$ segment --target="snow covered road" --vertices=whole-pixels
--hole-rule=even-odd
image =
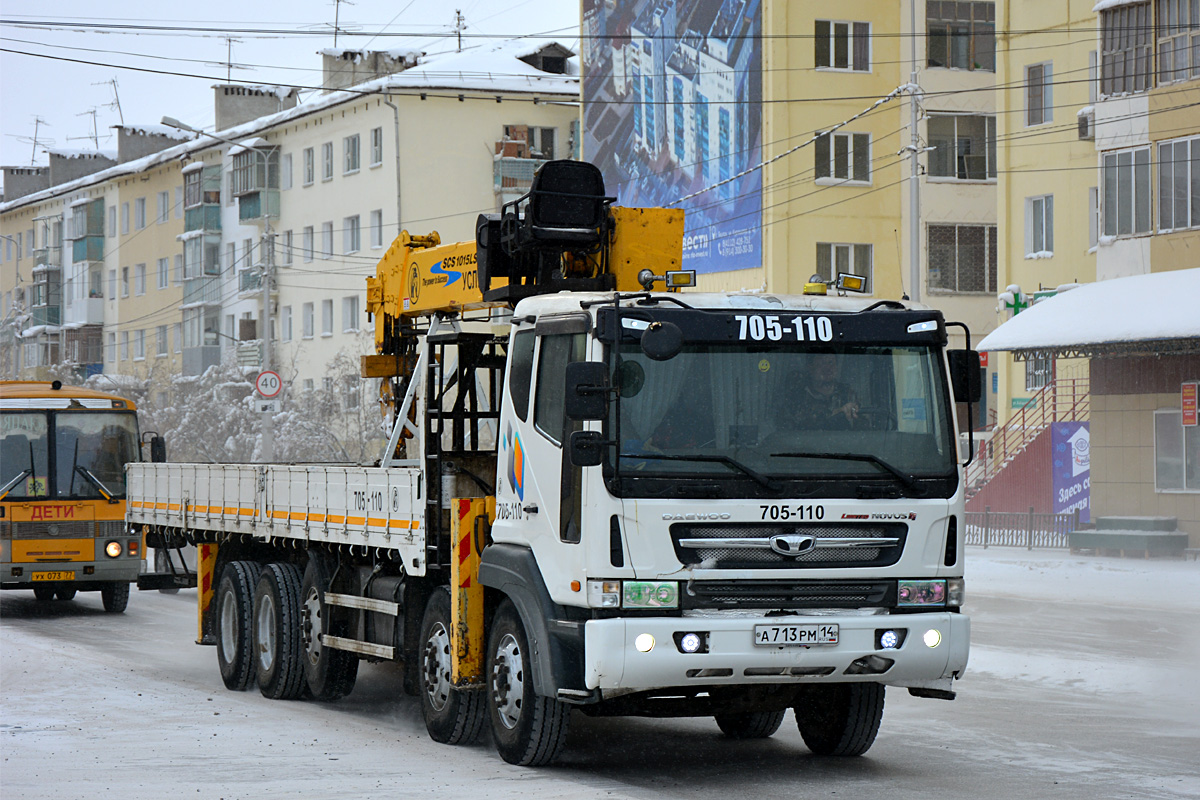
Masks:
[[[230,693],[221,685],[213,649],[195,646],[194,594],[135,593],[125,616],[105,615],[97,595],[80,595],[72,602],[37,603],[27,592],[0,593],[0,798],[319,798],[418,797],[461,792],[489,798],[787,797],[1200,798],[1200,563],[1085,558],[1057,552],[968,549],[968,610],[974,619],[971,662],[955,703],[917,699],[893,689],[876,746],[862,759],[817,759],[806,751],[791,719],[765,743],[724,740],[711,720],[590,719],[577,713],[563,763],[535,771],[503,763],[488,744],[447,749],[427,739],[416,700],[403,695],[397,667],[363,666],[355,693],[338,704],[268,701],[257,692]]]

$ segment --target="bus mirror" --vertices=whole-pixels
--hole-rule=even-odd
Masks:
[[[167,461],[165,440],[162,436],[155,434],[150,441],[150,451],[151,461],[157,463]]]
[[[952,388],[956,402],[975,403],[982,398],[982,382],[980,373],[981,367],[979,353],[973,350],[960,349],[948,351]]]
[[[602,433],[598,431],[575,431],[570,435],[569,446],[570,458],[572,465],[580,467],[596,466],[602,463],[606,444]]]
[[[606,365],[600,362],[573,362],[566,365],[565,415],[572,420],[598,420],[606,417],[608,401],[608,375]]]

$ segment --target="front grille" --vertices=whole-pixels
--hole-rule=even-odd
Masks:
[[[682,564],[709,569],[738,569],[757,568],[812,569],[830,567],[875,567],[895,564],[901,556],[908,528],[904,523],[857,524],[853,523],[812,523],[778,524],[676,523],[669,527],[676,554]],[[776,548],[770,546],[774,537],[786,537]],[[722,540],[709,546],[701,540]],[[876,545],[870,540],[881,540]]]
[[[125,534],[125,523],[120,520],[94,522],[90,521],[45,521],[23,522],[0,521],[0,538],[23,540],[31,539],[100,538],[112,538]]]
[[[846,582],[826,581],[784,581],[744,580],[740,581],[692,581],[685,584],[680,603],[684,609],[757,608],[783,609],[887,607],[895,604],[895,581]]]

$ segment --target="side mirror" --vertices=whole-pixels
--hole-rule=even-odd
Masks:
[[[599,362],[573,362],[567,364],[565,374],[566,386],[564,403],[566,417],[575,421],[603,419],[607,415],[609,382],[606,364]]]
[[[150,441],[150,451],[151,461],[157,463],[167,462],[167,458],[165,440],[163,436],[155,434]]]
[[[955,402],[976,403],[982,398],[982,383],[980,373],[981,367],[979,353],[973,350],[959,349],[948,352],[951,383]]]
[[[569,452],[572,465],[582,467],[596,466],[603,462],[605,451],[607,444],[600,431],[576,431],[571,434],[569,441]]]

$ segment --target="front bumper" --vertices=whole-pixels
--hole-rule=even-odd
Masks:
[[[769,683],[869,681],[902,686],[926,686],[948,682],[962,674],[968,661],[970,618],[956,613],[938,612],[897,615],[761,616],[746,617],[712,616],[617,618],[586,621],[584,628],[585,685],[589,689],[639,691],[694,685],[748,685]],[[759,646],[754,643],[754,625],[818,624],[835,623],[840,627],[839,643],[835,645],[791,646]],[[676,648],[675,633],[708,632],[708,652],[687,654]],[[907,634],[900,648],[885,651],[876,647],[877,629],[907,629]],[[863,673],[851,665],[870,655],[895,661],[883,671]],[[649,652],[641,652],[634,646],[638,635],[649,633],[656,643]],[[938,630],[941,643],[929,648],[922,639],[927,630]]]

